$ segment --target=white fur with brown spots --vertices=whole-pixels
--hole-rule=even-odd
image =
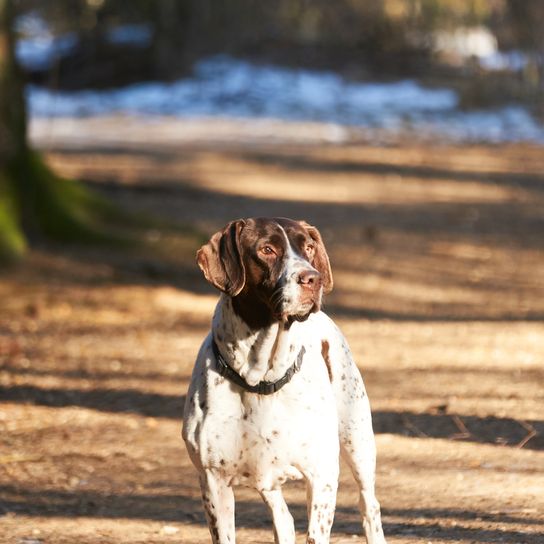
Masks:
[[[244,485],[256,488],[272,512],[276,543],[295,544],[294,522],[282,496],[281,487],[286,480],[303,478],[307,481],[309,522],[307,542],[313,544],[328,543],[335,510],[340,452],[349,464],[359,488],[361,516],[368,544],[385,544],[380,515],[380,508],[374,492],[376,455],[369,403],[361,376],[344,337],[332,320],[319,310],[323,286],[315,271],[324,276],[323,258],[311,257],[325,247],[304,251],[305,243],[323,244],[308,224],[280,219],[257,219],[231,223],[200,251],[199,262],[207,278],[223,290],[212,321],[212,330],[204,341],[197,358],[185,406],[183,436],[193,463],[199,472],[204,506],[214,544],[235,544],[233,485]],[[236,266],[231,262],[222,264],[220,259],[232,259],[234,245],[240,249],[238,266],[243,267],[244,284],[258,283],[249,273],[252,258],[262,269],[277,270],[274,287],[289,295],[278,313],[274,299],[270,304],[270,318],[264,326],[252,327],[251,311],[244,313],[244,305],[235,305],[233,297],[221,283],[222,266]],[[212,337],[229,365],[252,386],[262,380],[275,381],[284,375],[304,345],[305,351],[301,368],[281,390],[266,396],[246,391],[218,374],[212,347]],[[268,243],[274,242],[275,260],[259,254],[263,239]],[[224,236],[236,236],[226,258],[218,248],[225,245]],[[282,231],[285,245],[272,234]],[[306,316],[299,313],[308,311],[309,300],[316,302]],[[251,285],[247,297],[257,296]]]

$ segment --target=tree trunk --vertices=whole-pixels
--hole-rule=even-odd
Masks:
[[[20,226],[20,220],[18,216],[17,201],[12,173],[14,165],[18,163],[26,152],[26,115],[23,91],[13,54],[12,11],[13,7],[11,0],[0,0],[0,260],[10,260],[21,255],[25,248],[25,241]]]
[[[13,13],[13,0],[0,0],[0,261],[15,260],[24,253],[28,242],[44,237],[71,242],[82,241],[101,242],[116,239],[101,228],[102,220],[116,216],[112,206],[75,181],[63,179],[54,174],[28,145],[26,130],[26,111],[22,78],[14,58]]]

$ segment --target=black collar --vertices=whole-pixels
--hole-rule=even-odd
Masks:
[[[295,361],[281,378],[274,382],[269,382],[264,380],[253,386],[248,384],[225,360],[221,353],[215,341],[212,336],[212,347],[216,361],[216,368],[218,373],[240,387],[249,392],[256,393],[262,395],[267,395],[272,394],[278,391],[290,381],[296,372],[300,369],[305,351],[304,345],[302,346]]]

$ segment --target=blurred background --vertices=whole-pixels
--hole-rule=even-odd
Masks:
[[[29,108],[33,116],[91,115],[121,112],[140,115],[215,116],[320,121],[397,133],[406,130],[426,135],[486,141],[543,140],[542,118],[544,6],[537,0],[474,0],[459,2],[444,0],[381,0],[328,2],[299,0],[249,1],[99,0],[19,1],[17,56],[27,75]]]
[[[365,380],[372,406],[379,453],[377,482],[388,543],[541,543],[544,506],[544,366],[544,2],[537,0],[0,0],[0,542],[26,544],[150,542],[209,542],[196,476],[179,436],[183,404],[197,350],[208,331],[217,295],[194,264],[195,250],[230,220],[251,216],[282,216],[306,220],[321,230],[332,264],[335,286],[324,307],[346,335]],[[271,542],[270,520],[258,496],[244,489],[238,493],[237,524],[242,542]],[[354,483],[343,470],[332,542],[344,543],[361,534]],[[286,490],[300,536],[305,526],[305,486],[296,482]]]

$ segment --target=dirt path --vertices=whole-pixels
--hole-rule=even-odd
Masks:
[[[157,142],[152,149],[143,141],[115,148],[51,149],[49,161],[63,173],[86,178],[128,208],[143,210],[211,232],[232,218],[251,215],[282,215],[306,219],[320,227],[331,252],[336,286],[325,307],[346,333],[363,373],[372,403],[379,451],[378,487],[389,543],[544,543],[544,225],[544,152],[527,146],[486,147],[368,146],[198,144]],[[209,542],[195,476],[180,439],[181,408],[195,354],[208,326],[216,296],[201,279],[192,261],[197,241],[186,235],[149,231],[154,249],[121,253],[111,250],[39,248],[19,269],[0,275],[0,542],[27,544],[151,542]],[[273,542],[269,516],[255,493],[242,489],[237,493],[239,542]],[[346,471],[342,473],[333,542],[361,541],[354,486]],[[302,543],[305,523],[304,489],[293,483],[287,492]]]

